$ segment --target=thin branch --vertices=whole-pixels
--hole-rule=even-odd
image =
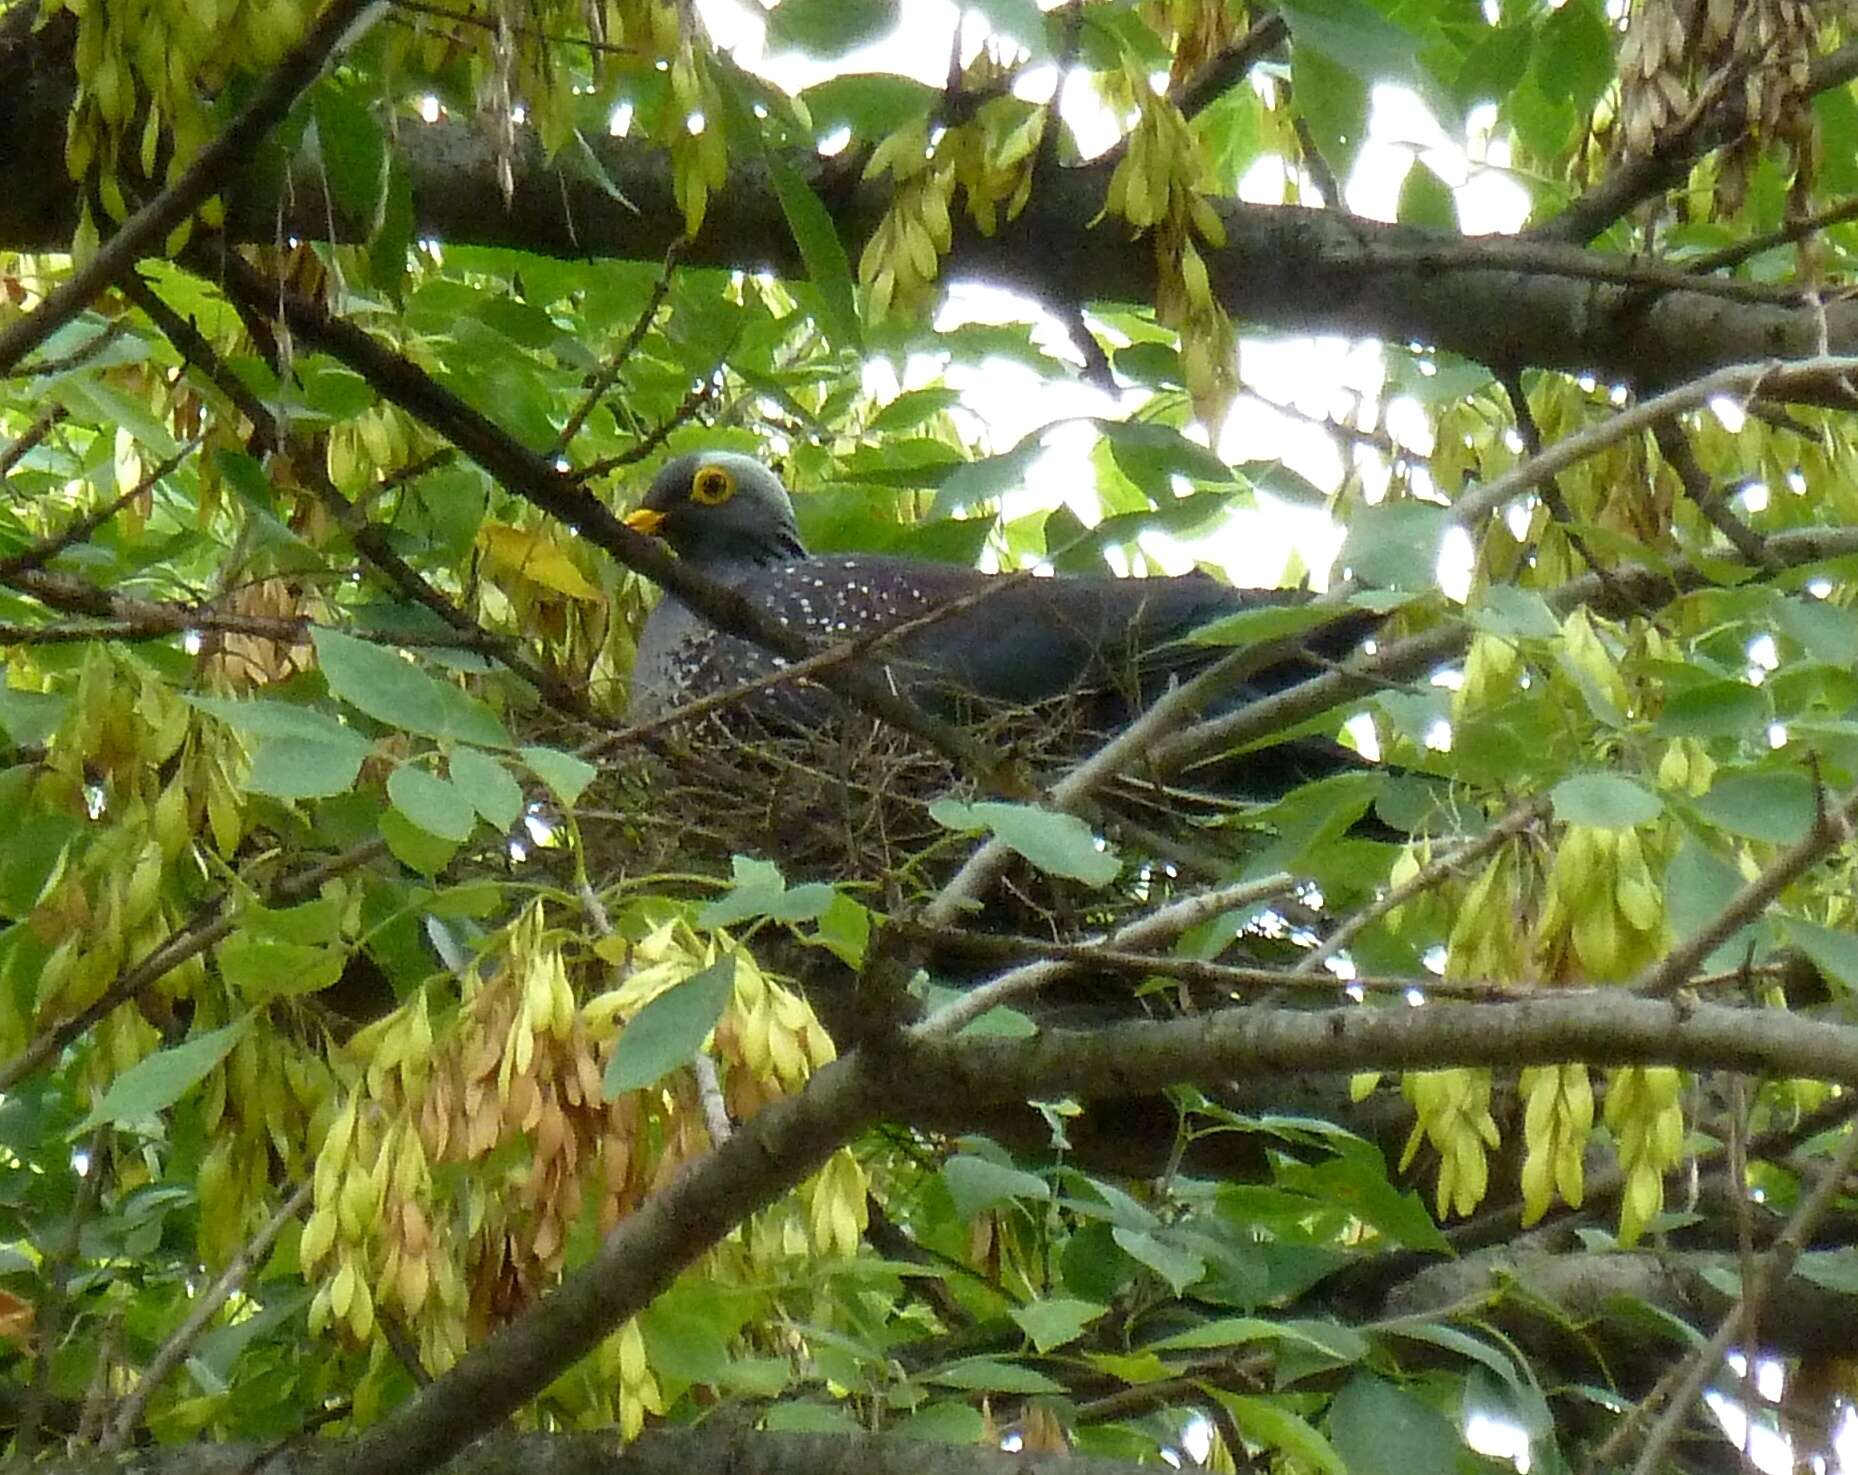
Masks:
[[[1548,474],[1536,481],[1534,487],[1555,523],[1559,525],[1563,535],[1610,595],[1618,602],[1618,590],[1612,585],[1609,573],[1578,529],[1574,515],[1562,493],[1557,476]],[[1526,456],[1532,459],[1539,456],[1543,448],[1543,438],[1524,389],[1520,369],[1506,365],[1498,377],[1510,401],[1516,429],[1522,441]]]
[[[1177,90],[1172,99],[1183,115],[1191,119],[1244,79],[1256,64],[1288,38],[1288,26],[1281,12],[1271,11],[1255,20],[1245,35],[1232,45],[1209,59]]]
[[[1295,888],[1295,879],[1284,872],[1195,894],[1151,911],[1111,933],[1106,940],[1113,950],[1139,950],[1170,941],[1200,923],[1231,910],[1281,898]],[[1049,958],[1020,966],[985,985],[970,989],[916,1025],[909,1032],[916,1038],[950,1037],[993,1008],[1032,994],[1080,966],[1075,959]]]
[[[1536,797],[1518,803],[1483,834],[1436,857],[1406,881],[1386,891],[1336,926],[1326,939],[1298,962],[1293,973],[1312,974],[1379,919],[1466,869],[1539,822],[1550,810],[1547,798]],[[1436,984],[1431,984],[1428,991],[1436,991]]]
[[[1371,655],[1361,654],[1330,670],[1242,704],[1160,742],[1150,757],[1158,771],[1174,772],[1213,753],[1264,740],[1317,714],[1336,708],[1382,681],[1417,676],[1461,655],[1468,637],[1464,626],[1442,623],[1416,635],[1388,642]],[[1662,567],[1614,566],[1611,579],[1626,602],[1607,611],[1615,616],[1659,608],[1677,594],[1714,585],[1714,577],[1688,560],[1676,560]],[[1858,530],[1841,526],[1783,530],[1764,540],[1785,568],[1793,568],[1858,553]],[[1591,572],[1543,593],[1552,608],[1560,612],[1599,602],[1605,590]],[[1316,603],[1336,602],[1349,591],[1345,587],[1328,591]],[[1216,668],[1197,680],[1216,678]]]
[[[86,1168],[78,1181],[64,1238],[50,1249],[40,1267],[40,1294],[35,1317],[35,1344],[28,1387],[16,1434],[11,1469],[23,1470],[33,1462],[41,1437],[52,1394],[51,1365],[65,1334],[72,1268],[81,1251],[83,1230],[98,1202],[105,1165],[101,1157],[111,1129],[102,1125],[92,1132],[86,1148]]]
[[[1684,259],[1681,264],[1688,273],[1702,273],[1731,269],[1770,249],[1795,243],[1831,227],[1858,219],[1858,198],[1850,198],[1837,205],[1793,221],[1773,231],[1750,237],[1715,251]]]
[[[1641,201],[1681,181],[1697,158],[1738,136],[1748,123],[1744,89],[1730,87],[1712,109],[1694,109],[1684,126],[1662,140],[1649,153],[1621,158],[1608,175],[1556,216],[1533,228],[1528,235],[1537,240],[1583,243],[1600,234]],[[1809,96],[1841,87],[1858,77],[1858,42],[1849,42],[1811,62],[1803,91]]]
[[[18,575],[39,569],[68,549],[86,540],[101,526],[130,503],[148,494],[199,447],[201,440],[195,436],[148,471],[131,487],[100,507],[77,518],[65,528],[44,538],[15,554],[0,559],[0,582],[12,581]]]
[[[586,394],[567,419],[556,439],[553,450],[556,457],[564,454],[585,424],[587,418],[617,381],[649,330],[671,289],[674,269],[684,245],[683,238],[677,238],[667,251],[662,269],[634,325],[610,360],[594,376]]]
[[[1432,975],[1358,975],[1345,978],[1290,969],[1225,964],[1111,946],[1108,941],[1053,942],[1037,938],[928,925],[906,919],[892,919],[886,927],[904,940],[924,943],[959,956],[995,960],[1048,960],[1136,977],[1163,977],[1232,991],[1297,987],[1333,993],[1346,989],[1406,998],[1418,993],[1430,997],[1488,1001],[1551,997],[1560,992],[1558,986],[1525,984],[1496,979],[1442,979]]]
[[[1625,438],[1651,429],[1673,415],[1703,405],[1719,395],[1785,394],[1788,389],[1810,384],[1834,387],[1844,396],[1858,401],[1853,378],[1858,375],[1858,357],[1821,356],[1808,359],[1728,365],[1644,400],[1597,423],[1564,436],[1505,473],[1458,499],[1452,509],[1457,522],[1472,530],[1507,501]]]
[[[530,36],[549,43],[583,48],[593,53],[632,56],[642,55],[642,49],[635,46],[550,31],[508,22],[501,17],[495,19],[467,11],[455,11],[427,0],[389,0],[394,8],[443,19],[459,24],[494,31],[506,29],[512,34]]]
[[[219,1310],[258,1269],[283,1230],[310,1202],[314,1185],[308,1180],[297,1186],[256,1234],[241,1248],[211,1286],[199,1296],[182,1324],[169,1336],[143,1372],[135,1388],[125,1398],[101,1447],[109,1454],[123,1449],[133,1436],[151,1397],[188,1355]]]
[[[70,414],[63,404],[53,404],[40,413],[29,428],[0,454],[0,480],[4,480],[27,455],[46,439],[51,431]]]
[[[0,1065],[0,1092],[6,1091],[51,1059],[119,1005],[133,999],[184,962],[203,953],[231,932],[240,915],[230,893],[222,892],[200,905],[184,924],[126,969],[95,1001],[75,1015],[44,1030],[13,1057]],[[386,852],[385,843],[377,838],[361,843],[271,887],[266,903],[277,907],[315,895],[326,880],[370,862]]]
[[[1807,834],[1746,885],[1709,923],[1646,971],[1633,987],[1641,994],[1655,998],[1684,987],[1713,951],[1768,908],[1783,889],[1851,837],[1853,820],[1858,816],[1858,789],[1854,789],[1829,813],[1822,806]]]
[[[1687,494],[1709,522],[1751,563],[1772,573],[1778,571],[1778,562],[1759,536],[1730,509],[1724,496],[1698,461],[1691,440],[1675,419],[1653,427],[1653,434],[1665,461],[1677,475]]]
[[[1807,1197],[1803,1199],[1751,1281],[1745,1277],[1736,1306],[1707,1340],[1686,1358],[1684,1375],[1672,1386],[1666,1410],[1650,1431],[1632,1475],[1653,1475],[1711,1377],[1715,1375],[1729,1349],[1743,1335],[1753,1309],[1775,1285],[1786,1279],[1816,1226],[1828,1212],[1858,1160],[1858,1130],[1850,1129]]]
[[[329,58],[366,28],[365,14],[374,0],[333,0],[303,40],[285,57],[239,114],[201,150],[181,176],[138,210],[78,269],[31,311],[0,333],[0,374],[10,373],[26,355],[81,311],[144,256],[159,251],[163,240],[255,155],[258,144],[286,114],[299,94],[313,82]]]

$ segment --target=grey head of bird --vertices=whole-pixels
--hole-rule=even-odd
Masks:
[[[666,463],[656,475],[639,507],[625,517],[625,524],[637,531],[662,538],[679,556],[701,567],[771,564],[806,557],[789,495],[776,474],[750,456],[727,451],[706,451],[683,454]]]

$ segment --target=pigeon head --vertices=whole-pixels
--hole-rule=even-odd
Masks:
[[[789,495],[775,474],[748,455],[723,451],[685,453],[664,465],[654,478],[640,506],[623,519],[634,530],[663,538],[679,556],[699,565],[771,564],[805,557]]]

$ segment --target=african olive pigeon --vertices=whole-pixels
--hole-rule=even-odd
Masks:
[[[1204,574],[1148,578],[1078,575],[1008,579],[966,567],[884,555],[810,555],[801,540],[788,493],[774,473],[746,455],[717,451],[681,455],[662,467],[627,525],[664,539],[682,559],[749,596],[777,620],[825,646],[955,606],[949,613],[884,641],[874,652],[894,687],[940,715],[964,719],[979,712],[1077,698],[1066,719],[1097,735],[1124,724],[1173,681],[1188,678],[1223,652],[1182,638],[1201,624],[1238,611],[1304,600],[1302,591],[1234,589]],[[669,595],[651,611],[638,643],[629,716],[642,720],[775,669],[784,662],[749,642],[724,634]],[[1306,740],[1246,760],[1245,797],[1268,798],[1292,784],[1356,764],[1356,756],[1325,740]],[[754,698],[755,714],[802,726],[822,722],[837,704],[823,689],[791,681],[765,688]],[[1309,647],[1337,657],[1360,643],[1370,622],[1346,615],[1315,633]],[[1236,700],[1313,674],[1300,651],[1259,672]]]

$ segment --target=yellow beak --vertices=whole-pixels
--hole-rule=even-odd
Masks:
[[[665,520],[665,513],[640,506],[621,519],[625,526],[637,532],[647,535],[656,535]]]

